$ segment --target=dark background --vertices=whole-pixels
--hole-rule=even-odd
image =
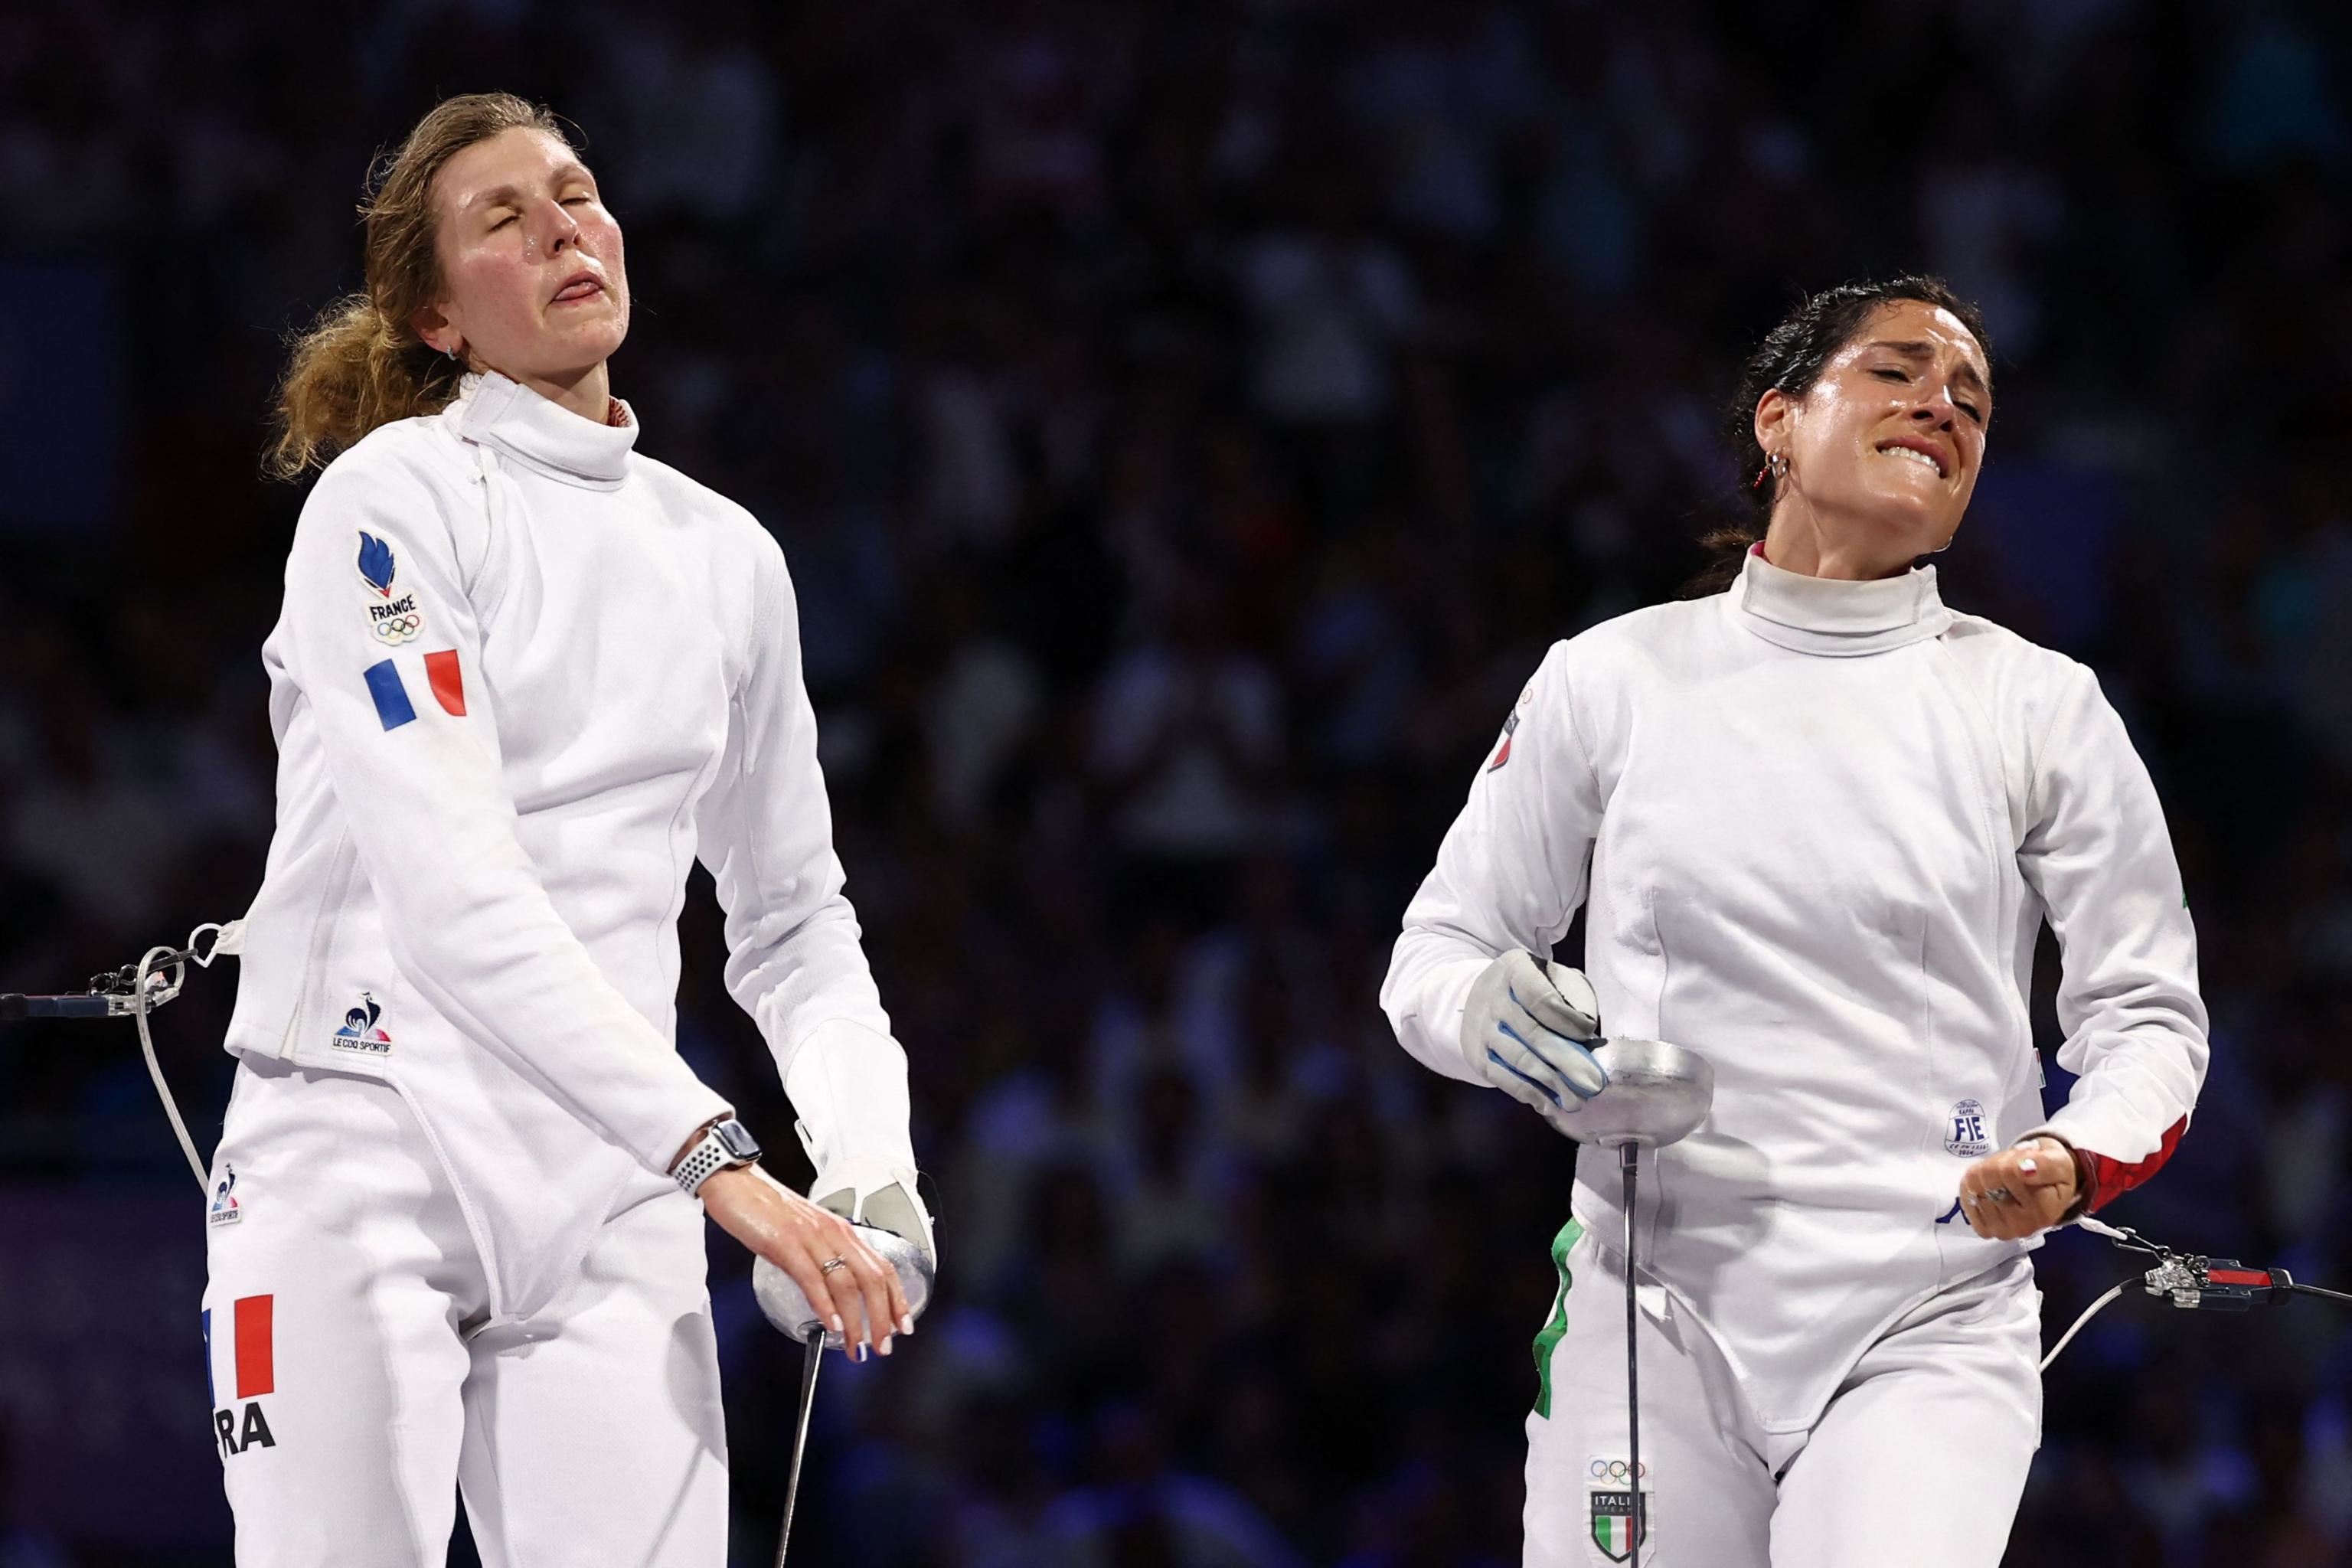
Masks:
[[[2346,1213],[2352,914],[2345,804],[2352,746],[2352,340],[2346,9],[2203,0],[1902,0],[1869,6],[1394,0],[878,0],[803,5],[11,3],[0,28],[0,986],[54,990],[246,907],[271,827],[272,758],[258,660],[301,488],[264,482],[257,463],[284,333],[358,279],[353,206],[367,162],[444,92],[508,88],[574,119],[627,235],[638,312],[614,382],[644,417],[642,448],[749,504],[782,539],[796,579],[841,856],[915,1080],[919,1149],[937,1181],[946,1294],[901,1355],[828,1378],[803,1527],[808,1560],[862,1564],[1477,1564],[1516,1562],[1522,1436],[1572,1151],[1518,1107],[1425,1073],[1394,1046],[1373,999],[1400,913],[1512,699],[1549,640],[1676,592],[1738,483],[1715,423],[1739,357],[1803,289],[1894,268],[1941,271],[1990,317],[2001,403],[1976,506],[1941,567],[1948,600],[2095,664],[2158,777],[2197,911],[2216,1050],[2198,1122],[2166,1174],[2111,1214],[2164,1238],[2352,1286]],[[0,1565],[225,1563],[227,1545],[199,1362],[200,1211],[123,1027],[17,1029],[0,1047]],[[2352,1318],[2312,1301],[2250,1320],[2173,1312],[2132,1294],[2061,1361],[2012,1561],[2079,1564],[2337,1563],[2352,1540]],[[749,1304],[744,1254],[715,1247],[743,1563],[771,1552],[795,1365]],[[772,1063],[718,983],[722,939],[701,879],[687,913],[681,1048],[775,1145],[791,1142]],[[161,1017],[167,1063],[208,1146],[226,1089],[227,965]],[[2041,1255],[2053,1334],[2128,1261],[2076,1233]]]

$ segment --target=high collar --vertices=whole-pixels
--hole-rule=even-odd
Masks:
[[[1836,658],[1874,654],[1940,635],[1956,617],[1940,601],[1934,566],[1920,566],[1895,577],[1861,582],[1816,578],[1774,566],[1758,548],[1749,552],[1728,596],[1735,617],[1756,635],[1794,651]]]
[[[626,422],[619,425],[601,424],[585,418],[494,371],[466,374],[453,409],[457,433],[467,439],[482,443],[552,479],[595,489],[615,489],[626,476],[628,462],[640,429],[630,405],[613,400]]]

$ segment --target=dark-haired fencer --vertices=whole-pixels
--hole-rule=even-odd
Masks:
[[[1993,377],[1976,313],[1932,280],[1909,279],[1815,295],[1770,336],[1749,367],[1734,423],[1761,530],[1733,535],[1722,591],[1619,616],[1554,646],[1517,702],[1405,917],[1381,999],[1404,1047],[1438,1073],[1503,1088],[1564,1127],[1601,1082],[1583,1043],[1601,1034],[1665,1039],[1698,1051],[1717,1074],[1711,1115],[1686,1141],[1643,1156],[1637,1212],[1644,1472],[1627,1477],[1622,1217],[1611,1173],[1581,1170],[1555,1251],[1559,1290],[1536,1342],[1538,1394],[1529,1421],[1525,1562],[1546,1568],[1624,1561],[1637,1520],[1654,1568],[1994,1568],[2040,1437],[2039,1298],[2028,1256],[2040,1232],[2143,1181],[2168,1156],[2192,1110],[2209,1055],[2190,914],[2151,779],[2089,668],[1942,602],[1930,556],[1952,542],[1984,460]],[[2046,1111],[2027,1014],[2033,952],[2045,920],[2063,950],[2059,1060],[2078,1077],[2064,1105]],[[1581,906],[1588,921],[1582,973],[1543,964]]]

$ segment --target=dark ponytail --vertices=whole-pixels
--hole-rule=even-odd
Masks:
[[[1803,298],[1766,336],[1744,365],[1736,389],[1724,412],[1724,433],[1738,458],[1738,500],[1748,514],[1745,520],[1711,530],[1699,542],[1711,559],[1685,589],[1689,597],[1725,590],[1738,576],[1747,552],[1764,537],[1777,498],[1780,479],[1769,471],[1754,430],[1756,408],[1767,392],[1776,389],[1800,400],[1813,387],[1829,361],[1848,345],[1882,305],[1903,300],[1918,301],[1950,311],[1976,339],[1990,365],[1992,350],[1980,311],[1937,278],[1904,274],[1884,279],[1838,285]]]

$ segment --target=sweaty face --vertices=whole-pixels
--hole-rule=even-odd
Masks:
[[[419,328],[436,348],[456,343],[467,359],[520,381],[569,382],[600,364],[619,347],[628,329],[629,301],[620,227],[602,202],[593,176],[559,139],[534,130],[512,128],[453,155],[435,178],[432,195],[438,220],[436,242],[447,296],[436,310],[419,313]]]
[[[1981,467],[1991,409],[1989,369],[1975,338],[1952,312],[1922,301],[1898,300],[1881,307],[1832,359],[1804,398],[1793,400],[1775,390],[1759,402],[1756,429],[1765,451],[1786,458],[1790,472],[1780,487],[1776,513],[1791,513],[1824,535],[1821,544],[1899,563],[1945,545],[1959,526]]]

